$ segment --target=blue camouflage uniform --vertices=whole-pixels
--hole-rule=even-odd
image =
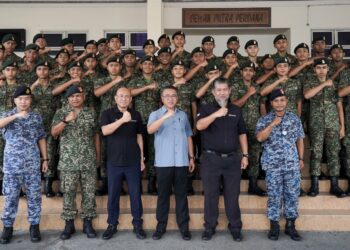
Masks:
[[[266,171],[266,183],[268,196],[267,209],[267,215],[270,220],[279,221],[280,217],[280,210],[282,207],[282,201],[283,199],[284,213],[284,217],[287,219],[296,219],[298,216],[298,198],[300,191],[300,180],[301,182],[299,159],[296,143],[298,138],[304,138],[304,133],[300,118],[294,113],[287,111],[283,117],[281,123],[274,127],[269,137],[262,143],[263,149],[263,153],[261,159],[262,168]],[[274,120],[276,116],[274,111],[272,111],[265,116],[259,119],[256,128],[256,134],[265,128]]]
[[[4,177],[3,182],[4,206],[2,216],[2,220],[5,227],[12,227],[15,219],[18,207],[20,189],[23,184],[26,191],[28,212],[28,220],[31,225],[39,224],[41,211],[41,181],[40,158],[40,153],[38,145],[38,141],[46,136],[41,116],[33,112],[29,112],[27,118],[18,118],[2,129],[3,137],[6,142],[4,153]],[[3,113],[2,118],[10,116],[18,112],[16,107],[10,111]]]

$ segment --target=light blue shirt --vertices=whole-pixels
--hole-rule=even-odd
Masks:
[[[154,142],[155,150],[155,159],[154,166],[159,167],[188,167],[189,163],[188,146],[188,137],[192,136],[192,130],[186,114],[186,113],[178,109],[175,109],[175,114],[171,117],[166,119],[160,127],[155,133],[155,138]],[[148,126],[154,122],[162,117],[167,111],[167,110],[164,106],[159,109],[151,113],[148,122]]]

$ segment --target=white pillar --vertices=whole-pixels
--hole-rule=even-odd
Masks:
[[[147,3],[147,27],[148,39],[153,39],[157,45],[157,40],[159,36],[163,33],[163,5],[162,0],[148,0]]]

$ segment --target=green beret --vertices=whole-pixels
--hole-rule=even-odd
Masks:
[[[74,85],[72,85],[66,90],[65,95],[66,99],[67,98],[74,94],[79,93],[83,93],[83,91],[82,87]]]
[[[97,41],[97,46],[98,46],[103,43],[107,43],[107,39],[106,38],[102,38]]]
[[[172,36],[172,40],[174,40],[175,37],[179,35],[184,37],[182,38],[185,38],[185,33],[183,31],[179,30],[180,31],[176,31]]]
[[[278,35],[274,38],[273,43],[274,45],[277,41],[282,40],[287,40],[287,38],[284,34],[280,34]]]
[[[13,98],[16,98],[20,96],[27,95],[31,95],[32,93],[31,94],[31,89],[28,87],[23,85],[19,87],[15,90],[15,91],[13,95]]]
[[[253,62],[249,60],[246,60],[248,61],[244,61],[241,65],[240,63],[240,69],[243,70],[245,68],[251,68],[255,70],[255,66],[254,62]]]
[[[94,53],[89,53],[83,58],[83,62],[85,62],[85,60],[87,60],[89,58],[93,58],[97,60],[96,58],[96,54]]]
[[[130,49],[128,49],[123,52],[123,56],[130,54],[136,56],[136,51],[132,49],[128,48]]]
[[[158,39],[158,44],[162,38],[163,39],[170,40],[169,36],[166,34],[162,34]]]
[[[172,68],[178,65],[181,66],[185,67],[185,62],[182,60],[176,60],[171,63],[171,68]]]
[[[275,61],[275,66],[281,63],[288,63],[289,65],[289,59],[286,57],[278,57]]]
[[[110,57],[107,61],[107,65],[112,62],[115,62],[121,64],[122,62],[121,57],[114,56]]]
[[[69,58],[70,56],[70,55],[67,49],[62,49],[58,51],[55,57],[56,60],[57,58],[60,54],[64,53],[68,55]]]
[[[335,44],[330,48],[329,53],[331,53],[333,49],[342,49],[340,50],[344,51],[342,45],[338,44]]]
[[[34,43],[40,38],[46,39],[45,38],[43,33],[40,33],[36,34],[33,38],[33,43]]]
[[[262,63],[267,59],[273,59],[272,55],[270,54],[266,54],[262,57],[261,62]]]
[[[223,54],[222,58],[225,58],[227,55],[232,54],[237,55],[236,51],[232,49],[229,49],[225,50],[225,52]]]
[[[39,46],[37,44],[33,43],[32,44],[28,44],[25,48],[24,51],[32,50],[39,51]]]
[[[309,53],[309,46],[305,43],[301,43],[297,45],[294,50],[294,54],[296,54],[297,50],[301,48],[304,48],[308,50]]]
[[[197,47],[193,49],[191,53],[191,57],[196,53],[204,53],[204,51],[202,47]]]
[[[70,62],[68,66],[68,70],[74,67],[78,67],[82,68],[83,67],[80,61],[73,61],[71,62]]]
[[[254,45],[258,46],[258,44],[257,40],[252,39],[252,40],[247,41],[244,48],[247,49],[249,46]]]
[[[64,38],[63,40],[62,38],[60,45],[63,46],[67,45],[68,44],[73,44],[74,46],[74,40],[70,38]]]
[[[205,72],[207,73],[211,71],[218,70],[220,70],[219,66],[214,62],[213,61],[209,63],[205,68]]]
[[[329,62],[327,58],[323,57],[325,58],[319,58],[315,60],[314,59],[314,63],[313,66],[316,67],[318,65],[328,65]]]
[[[155,44],[154,40],[150,39],[147,39],[143,45],[143,49],[144,48],[148,45],[152,45],[155,46]]]
[[[158,56],[162,53],[167,53],[171,54],[171,48],[169,47],[164,47],[166,48],[161,48],[158,52]]]
[[[3,62],[1,70],[3,70],[8,67],[14,67],[18,68],[18,63],[16,61],[9,59],[8,59]]]
[[[215,43],[215,41],[213,37],[211,36],[205,36],[202,40],[202,45],[206,42],[211,42]]]
[[[235,42],[239,43],[239,38],[236,36],[232,36],[227,40],[227,44],[232,43],[230,42]]]
[[[149,56],[144,56],[140,61],[141,64],[146,61],[149,61],[153,63],[154,64],[155,63],[155,59],[154,56],[151,56],[147,55]]]
[[[86,49],[86,48],[89,44],[93,44],[93,45],[97,46],[97,42],[94,40],[90,40],[86,42],[84,46],[84,49]]]
[[[37,64],[35,65],[34,69],[36,70],[37,67],[41,66],[45,66],[49,68],[50,70],[52,67],[49,61],[45,60],[39,60]]]
[[[15,41],[15,38],[13,34],[7,34],[5,35],[4,35],[2,39],[2,43],[4,43],[8,41]]]

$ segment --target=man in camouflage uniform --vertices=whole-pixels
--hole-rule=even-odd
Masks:
[[[39,227],[41,212],[41,171],[40,152],[43,158],[42,161],[42,171],[47,172],[47,158],[45,134],[41,116],[35,113],[30,110],[32,100],[30,88],[25,86],[21,86],[14,92],[13,96],[16,107],[10,111],[1,114],[0,124],[6,144],[4,155],[4,191],[4,206],[2,214],[2,220],[4,227],[0,240],[1,245],[9,243],[12,237],[14,223],[19,203],[19,195],[22,184],[25,188],[27,193],[28,217],[28,221],[30,225],[30,236],[32,242],[37,242],[41,240]]]
[[[156,67],[154,75],[155,80],[159,83],[168,82],[172,80],[171,67],[171,49],[170,47],[166,47],[159,50],[158,49],[158,54],[157,59],[159,63],[160,64]]]
[[[68,105],[58,110],[54,116],[52,123],[52,136],[60,138],[60,155],[58,169],[60,170],[61,188],[63,195],[63,210],[61,217],[65,222],[65,228],[60,237],[63,240],[69,239],[75,231],[74,220],[77,213],[77,209],[75,205],[75,201],[78,183],[80,183],[82,196],[81,206],[83,210],[81,216],[84,220],[83,231],[90,238],[96,238],[96,233],[92,226],[92,219],[97,216],[96,211],[95,191],[96,181],[96,166],[97,158],[96,147],[99,143],[99,139],[96,114],[92,109],[84,106],[84,102],[85,96],[82,87],[73,85],[67,90],[66,95],[68,99]]]
[[[55,58],[56,64],[57,62],[57,67],[51,70],[50,71],[50,80],[55,84],[69,78],[69,76],[67,72],[67,68],[70,60],[70,56],[68,50],[64,49],[62,49],[56,54]]]
[[[48,61],[53,68],[56,64],[55,60],[49,54],[49,53],[51,50],[52,49],[45,47],[47,46],[47,42],[44,34],[42,33],[37,33],[33,38],[33,44],[35,44],[39,46],[39,58],[37,58],[41,61]]]
[[[137,68],[136,51],[132,49],[128,49],[123,52],[123,57],[122,62],[123,62],[122,66],[121,75],[124,79],[125,83],[128,84],[131,79],[140,75],[140,71],[138,67]]]
[[[36,74],[38,79],[31,85],[31,89],[33,97],[33,110],[41,115],[43,119],[43,122],[46,134],[47,149],[48,155],[48,170],[45,174],[45,193],[47,198],[55,196],[55,194],[52,189],[52,183],[57,171],[58,157],[58,140],[52,137],[51,132],[51,125],[54,114],[55,114],[58,103],[58,99],[52,94],[54,87],[49,79],[49,71],[51,68],[51,64],[47,61],[39,61],[35,66],[34,71]],[[59,191],[58,196],[62,195]]]
[[[310,99],[310,106],[309,125],[311,148],[310,167],[311,183],[311,187],[308,195],[313,197],[319,195],[319,187],[318,182],[321,171],[321,162],[323,151],[323,146],[325,143],[328,169],[331,181],[331,186],[330,193],[338,197],[339,198],[347,196],[338,186],[338,179],[340,167],[339,158],[340,144],[339,140],[343,138],[345,134],[344,117],[342,102],[338,95],[337,91],[338,83],[333,81],[327,77],[328,71],[328,60],[325,58],[321,58],[314,61],[314,69],[317,77],[311,79],[304,85],[304,96],[306,99]]]
[[[274,60],[276,61],[280,58],[287,58],[289,63],[292,64],[294,64],[296,59],[295,60],[295,56],[292,55],[287,52],[288,45],[288,41],[286,36],[284,34],[280,34],[276,36],[273,41],[274,47],[275,47],[277,51],[276,53],[272,55]]]
[[[313,54],[312,56],[317,59],[320,58],[326,57],[326,41],[325,36],[323,36],[317,35],[317,36],[313,38],[312,43]]]
[[[224,67],[223,61],[221,57],[219,57],[214,54],[215,42],[214,38],[211,36],[205,36],[202,40],[202,47],[205,53],[205,56],[208,63],[214,63],[219,66],[220,70],[222,71]]]
[[[238,37],[236,36],[231,36],[227,41],[227,49],[231,49],[235,50],[237,57],[238,61],[240,61],[245,58],[238,52],[238,51],[240,47],[240,42]]]
[[[155,80],[153,74],[155,66],[155,57],[151,56],[146,56],[140,60],[140,64],[142,72],[142,76],[132,79],[127,86],[131,91],[134,101],[134,109],[140,112],[142,119],[144,123],[144,139],[145,149],[146,167],[149,180],[148,189],[148,193],[155,195],[157,194],[156,181],[156,173],[154,167],[154,135],[150,135],[146,134],[146,129],[147,123],[150,113],[159,108],[160,96],[158,83]]]
[[[257,69],[259,68],[259,64],[260,58],[258,57],[259,49],[258,41],[253,39],[248,41],[247,41],[244,48],[247,55],[244,59],[240,61],[240,63],[244,63],[245,61],[252,62],[255,64],[255,68]]]
[[[158,46],[161,50],[161,48],[170,47],[171,45],[170,37],[166,34],[162,34],[158,39],[157,44],[158,42]],[[157,55],[159,55],[158,52]]]
[[[224,61],[223,70],[223,77],[229,80],[231,86],[233,82],[234,82],[241,78],[240,69],[237,59],[236,51],[232,49],[227,49],[223,54],[223,63]]]
[[[190,68],[191,58],[191,53],[190,53],[184,49],[185,44],[186,42],[185,38],[185,34],[184,32],[179,30],[180,31],[176,31],[172,36],[172,42],[174,46],[174,50],[172,54],[172,61],[177,60],[181,60],[185,62],[185,64],[186,68]]]
[[[274,89],[269,98],[273,110],[265,116],[260,118],[256,126],[256,136],[258,141],[262,142],[263,152],[261,161],[263,169],[266,170],[266,183],[268,196],[267,207],[267,216],[270,221],[270,230],[267,237],[271,240],[278,240],[279,234],[279,228],[280,212],[283,200],[284,214],[286,220],[285,233],[290,236],[292,240],[298,241],[302,240],[295,228],[295,221],[298,216],[298,200],[301,178],[300,170],[304,165],[303,156],[304,158],[304,145],[303,143],[304,133],[300,118],[294,113],[287,110],[287,99],[283,89]]]
[[[37,78],[34,68],[37,62],[39,47],[38,45],[34,44],[30,44],[25,47],[23,63],[19,66],[19,71],[17,75],[17,80],[20,85],[24,85],[29,86],[33,83],[34,83]]]
[[[14,53],[14,51],[17,45],[17,43],[15,39],[13,34],[5,34],[2,39],[2,43],[4,47],[5,51],[5,60],[13,61],[17,63],[21,63],[22,61],[22,60],[19,56]]]
[[[259,160],[261,149],[260,143],[256,140],[255,133],[255,127],[260,116],[260,103],[259,86],[254,83],[253,80],[255,72],[255,66],[253,62],[246,62],[241,65],[242,80],[235,82],[232,86],[230,99],[232,103],[242,108],[242,113],[246,126],[247,130],[249,162],[248,174],[249,178],[249,186],[248,193],[260,196],[265,196],[266,192],[259,188],[257,184],[257,179],[259,175]]]
[[[329,75],[331,79],[336,81],[339,82],[340,80],[339,74],[346,68],[348,67],[347,63],[344,60],[345,53],[343,48],[342,45],[338,44],[335,44],[330,48],[329,53],[329,54],[332,60],[329,63]]]

